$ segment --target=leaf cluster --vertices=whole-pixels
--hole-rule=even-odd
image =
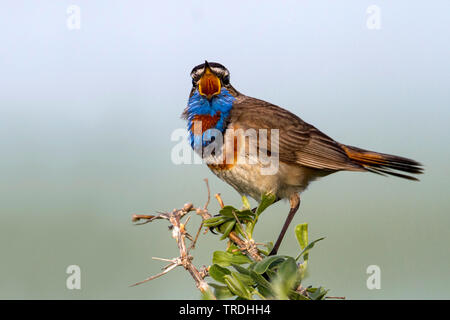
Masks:
[[[325,238],[320,238],[311,242],[308,241],[308,225],[304,223],[296,226],[295,232],[300,248],[298,255],[294,257],[283,255],[268,256],[272,247],[272,243],[259,244],[265,248],[258,248],[260,261],[253,261],[235,244],[229,241],[226,251],[217,251],[213,252],[212,264],[209,269],[209,276],[217,282],[208,284],[214,288],[214,295],[219,299],[228,299],[232,298],[249,300],[260,299],[319,300],[324,299],[328,291],[321,287],[302,287],[302,281],[307,275],[307,266],[310,252],[316,243]],[[247,198],[243,198],[244,207],[240,210],[231,206],[226,206],[221,209],[218,215],[204,221],[204,225],[222,234],[221,239],[224,240],[228,238],[231,232],[235,232],[244,238],[246,242],[257,243],[253,238],[253,232],[259,217],[276,199],[272,194],[264,195],[257,209],[251,210]]]

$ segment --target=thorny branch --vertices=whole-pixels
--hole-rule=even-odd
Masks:
[[[155,279],[169,272],[179,266],[183,266],[190,274],[194,280],[198,289],[205,294],[209,294],[212,299],[216,298],[212,293],[208,284],[204,279],[208,274],[209,267],[203,266],[199,271],[192,263],[193,258],[189,253],[194,248],[202,229],[204,220],[211,218],[211,214],[208,211],[208,206],[210,202],[210,190],[208,180],[205,179],[208,195],[207,202],[203,207],[195,208],[192,203],[185,204],[182,209],[175,209],[171,212],[165,213],[160,213],[156,216],[152,215],[143,215],[133,214],[132,221],[139,225],[145,224],[160,219],[168,220],[171,225],[172,237],[176,240],[178,248],[180,252],[180,256],[176,258],[170,259],[158,258],[154,257],[152,259],[170,262],[167,266],[164,267],[162,272],[132,285],[135,286]],[[259,261],[263,258],[256,247],[256,243],[251,239],[241,239],[235,232],[231,232],[228,237],[241,251],[254,261]],[[194,239],[186,230],[186,226],[191,216],[188,216],[184,223],[180,220],[186,215],[193,211],[202,217],[202,222]],[[219,194],[216,194],[215,196],[221,208],[223,208],[224,204]],[[186,246],[185,239],[188,238],[191,242],[189,247]],[[210,230],[206,229],[205,233]]]

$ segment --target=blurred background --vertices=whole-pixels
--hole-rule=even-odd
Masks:
[[[189,202],[202,206],[207,198],[203,178],[209,178],[212,193],[220,192],[225,202],[239,207],[240,197],[232,188],[211,174],[204,165],[174,165],[170,153],[175,144],[170,138],[173,131],[186,125],[180,118],[191,88],[190,69],[206,60],[220,62],[230,70],[232,84],[243,93],[287,108],[340,142],[374,150],[406,156],[424,163],[426,171],[419,182],[359,173],[337,173],[312,184],[302,196],[302,204],[279,252],[295,256],[299,249],[292,229],[297,223],[309,222],[310,240],[326,236],[310,253],[310,276],[304,283],[329,287],[329,294],[354,299],[450,299],[450,213],[449,186],[450,52],[449,1],[399,1],[224,1],[87,1],[19,1],[1,3],[0,26],[0,299],[195,299],[200,297],[189,274],[180,268],[163,277],[134,288],[129,285],[159,272],[163,264],[150,257],[172,258],[178,254],[164,220],[138,227],[131,224],[131,214],[170,210]],[[263,214],[255,236],[259,241],[274,241],[289,210],[287,203],[278,203]],[[193,260],[198,266],[211,264],[212,251],[225,248],[216,235],[201,236]],[[81,290],[66,289],[66,267],[77,264],[81,269]],[[377,264],[381,270],[381,290],[368,290],[366,268]],[[212,213],[219,208],[213,200],[210,206]],[[193,217],[191,228],[201,220]]]

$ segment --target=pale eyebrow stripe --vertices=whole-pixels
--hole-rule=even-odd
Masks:
[[[230,73],[226,70],[221,68],[215,67],[211,67],[211,70],[217,74],[223,76],[225,76],[229,74]],[[191,77],[195,79],[199,77],[200,77],[203,72],[204,68],[200,68],[191,73]]]

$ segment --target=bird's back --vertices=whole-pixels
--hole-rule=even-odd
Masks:
[[[278,145],[280,161],[289,164],[309,167],[322,170],[333,171],[343,170],[364,171],[361,166],[351,161],[339,143],[323,133],[294,114],[280,107],[262,100],[241,95],[237,98],[230,113],[229,122],[235,124],[244,129],[248,129],[252,128],[256,130],[262,129],[273,130],[278,130],[279,134]]]
[[[421,165],[413,160],[405,158],[366,150],[339,143],[316,128],[289,111],[265,101],[239,94],[234,102],[227,121],[227,130],[235,131],[241,129],[245,132],[249,130],[255,130],[259,134],[262,129],[267,133],[267,145],[261,144],[258,138],[256,149],[259,155],[260,148],[272,157],[277,157],[278,165],[276,171],[270,174],[261,174],[261,168],[265,166],[258,158],[254,164],[209,165],[210,169],[217,175],[231,185],[241,193],[250,195],[258,200],[263,193],[270,192],[274,193],[280,198],[288,198],[290,194],[303,191],[311,181],[334,172],[343,170],[350,171],[368,171],[381,174],[389,174],[413,180],[417,178],[397,172],[422,173]],[[245,137],[233,141],[241,141],[242,145],[249,144]],[[248,162],[250,147],[243,151]],[[272,130],[278,130],[278,136],[274,139]],[[242,151],[235,149],[236,154]]]

